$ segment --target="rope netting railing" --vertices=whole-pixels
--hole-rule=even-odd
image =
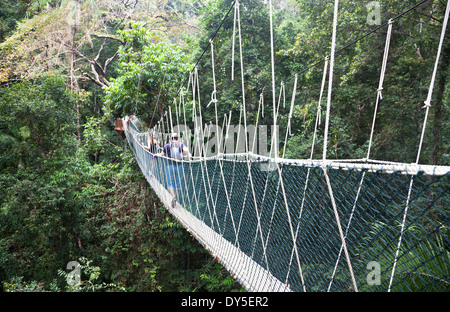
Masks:
[[[339,0],[334,1],[333,33],[331,55],[324,58],[324,68],[311,151],[309,159],[285,159],[287,138],[292,135],[291,122],[296,93],[298,73],[295,77],[283,148],[280,153],[277,133],[271,134],[269,157],[255,153],[256,136],[248,135],[250,126],[258,127],[259,114],[264,115],[264,97],[261,93],[255,125],[247,125],[245,87],[240,22],[239,1],[235,0],[228,11],[226,18],[234,7],[232,64],[234,68],[235,46],[237,41],[240,61],[242,103],[239,110],[239,125],[237,133],[229,133],[232,111],[219,122],[217,106],[217,88],[214,69],[214,37],[210,40],[213,89],[211,100],[205,108],[214,109],[216,125],[203,123],[198,64],[189,75],[187,90],[181,88],[172,106],[150,131],[139,131],[133,119],[125,118],[124,131],[142,172],[165,206],[177,219],[248,290],[257,291],[450,291],[449,262],[449,213],[450,167],[419,164],[420,157],[440,54],[450,11],[450,1],[448,1],[434,68],[425,105],[426,111],[421,133],[416,162],[410,164],[370,159],[372,142],[388,59],[393,22],[405,12],[382,25],[388,27],[375,104],[367,156],[362,159],[330,160],[326,158],[332,87],[338,7]],[[149,141],[168,142],[162,134],[174,132],[181,122],[194,124],[194,135],[190,132],[182,137],[195,154],[181,160],[176,160],[149,152]],[[322,113],[321,105],[328,75],[328,85],[324,134],[323,157],[319,161],[313,158],[314,147]],[[281,83],[278,101],[275,92],[273,36],[271,31],[273,126],[277,126],[280,104],[286,107],[285,84]],[[214,126],[217,142],[215,155],[209,156],[204,143],[205,133]],[[221,143],[235,136],[242,149],[228,149]],[[186,104],[192,104],[190,115],[186,118]],[[272,31],[272,4],[269,0],[271,27]],[[418,7],[424,0],[406,12]]]
[[[355,166],[351,163],[330,163],[325,165],[339,212],[339,217],[351,263],[352,273],[342,250],[343,244],[338,231],[326,180],[323,173],[324,165],[323,161],[281,161],[248,153],[248,162],[243,158],[245,154],[221,155],[207,158],[175,161],[166,157],[155,157],[145,148],[148,133],[141,133],[129,125],[125,130],[128,141],[145,176],[169,211],[250,291],[355,291],[352,274],[359,291],[385,291],[390,287],[394,291],[449,291],[449,244],[448,240],[450,173],[435,172],[430,168],[411,165],[367,165]],[[181,184],[175,209],[171,205],[172,196],[167,190],[167,169],[176,166],[176,174]],[[411,177],[415,180],[409,196],[409,211],[394,275],[390,286],[390,278],[394,263]],[[268,163],[276,163],[281,170],[262,170]],[[254,183],[253,192],[249,182],[248,163]],[[284,203],[285,198],[290,208],[288,216]],[[281,178],[284,182],[285,197],[280,186]],[[223,178],[220,173],[219,164],[223,167]]]

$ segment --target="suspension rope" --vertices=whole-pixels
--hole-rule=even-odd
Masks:
[[[261,244],[263,249],[264,259],[266,266],[267,270],[269,270],[269,266],[264,241],[261,223],[260,219],[260,215],[256,198],[256,194],[255,189],[248,152],[249,150],[247,134],[247,123],[245,94],[244,75],[243,57],[242,48],[242,38],[241,29],[240,14],[239,1],[236,1],[237,13],[237,22],[239,38],[240,63],[241,69],[241,76],[242,98],[242,107],[244,115],[244,124],[245,146],[248,173],[252,192],[254,207],[256,214],[259,232],[261,240]]]
[[[182,105],[183,111],[183,115],[185,124],[187,124],[186,112],[186,108],[184,96],[184,92],[182,90],[181,93]],[[192,185],[195,185],[194,182],[193,174],[192,169],[192,157],[189,157],[188,163],[189,165],[189,169],[191,180]],[[197,210],[198,215],[200,215],[199,207],[198,203],[198,199],[195,188],[193,188],[193,194],[195,202],[195,206]],[[190,146],[190,135],[189,137],[189,148]],[[189,91],[190,90],[186,90],[187,94]],[[183,173],[184,171],[184,166],[183,168]],[[188,87],[189,89],[189,85],[188,83]]]
[[[425,132],[430,106],[431,108],[431,103],[433,90],[436,76],[440,57],[443,44],[445,36],[448,20],[449,19],[450,1],[447,1],[447,5],[444,19],[441,34],[436,58],[432,75],[430,84],[426,101],[424,103],[424,108],[426,108],[426,111],[420,140],[419,147],[416,160],[416,164],[420,163],[419,162]]]
[[[262,92],[260,95],[259,101],[259,105],[261,105],[261,116],[264,117],[264,96]]]
[[[388,20],[377,27],[358,38],[347,44],[335,52],[336,55],[344,51],[353,45],[357,43],[367,37],[375,33],[382,28],[388,25],[390,21]],[[394,21],[402,17],[408,13],[416,9],[425,3],[429,1],[430,0],[422,0],[422,1],[418,3],[406,10],[400,13],[394,17],[390,19],[392,21]],[[301,71],[296,73],[299,76],[305,73],[311,69],[321,64],[325,59],[326,58],[322,57],[317,61],[311,65],[310,65]],[[294,75],[291,75],[289,78],[285,79],[285,82],[288,82],[294,78]]]
[[[242,42],[241,25],[240,12],[240,8],[239,1],[237,0],[237,16],[238,26],[239,44],[240,62],[241,80],[242,104],[244,125],[245,141],[245,151],[247,154],[249,150],[247,134],[247,120],[246,107],[245,90],[244,69],[243,61]]]
[[[373,119],[371,131],[370,136],[368,149],[366,158],[368,159],[370,158],[370,154],[372,143],[375,125],[378,109],[379,101],[382,100],[382,95],[383,85],[388,57],[392,31],[392,26],[393,20],[389,20],[388,24],[389,24],[386,37],[386,41],[385,46],[383,58],[382,65],[377,93],[375,106]]]
[[[428,116],[429,110],[431,106],[431,100],[436,76],[444,39],[447,27],[450,11],[450,0],[448,0],[447,3],[444,19],[442,27],[440,39],[438,47],[437,54],[431,79],[427,97],[425,104],[426,111],[418,150],[417,156],[415,164],[418,165],[424,137]],[[400,232],[397,248],[392,269],[389,283],[388,292],[390,292],[392,288],[392,285],[401,246],[409,207],[414,179],[414,176],[411,176],[407,199]]]
[[[221,152],[220,144],[221,146],[219,135],[218,123],[217,100],[216,96],[217,92],[216,86],[215,69],[214,48],[213,44],[213,40],[211,38],[210,42],[211,46],[211,55],[213,82],[213,93],[214,97],[212,97],[210,105],[213,101],[215,109],[216,129],[218,156]],[[221,160],[219,160],[220,173],[224,187],[227,203],[229,213],[230,211],[230,216],[232,223],[235,236],[237,236],[237,232],[231,207],[230,199],[228,193],[227,187],[223,171],[223,165]],[[236,243],[239,244],[239,242]]]
[[[271,64],[272,86],[272,90],[273,112],[274,116],[273,123],[274,129],[276,129],[277,121],[276,101],[275,100],[276,95],[275,90],[275,75],[274,54],[274,49],[273,28],[273,15],[272,0],[269,0],[269,5],[270,9],[269,13],[270,19],[270,35],[271,57]],[[276,143],[274,138],[273,137],[271,141],[272,141],[271,145],[273,145]]]
[[[327,73],[328,63],[328,57],[325,57],[324,64],[323,74],[320,93],[319,98],[317,109],[315,125],[314,133],[313,135],[313,139],[310,156],[310,160],[312,159],[314,150],[315,143],[318,127],[321,123],[322,108],[321,110],[321,108],[322,98],[325,86]]]
[[[258,127],[259,121],[259,113],[264,110],[264,98],[262,93],[261,92],[258,106],[257,119],[256,117],[255,129],[259,128]],[[262,199],[260,206],[264,206],[264,203],[266,198],[266,194],[268,183],[268,179],[266,178],[264,191]],[[265,245],[267,249],[267,247],[269,238],[271,230],[271,226],[269,226],[268,232],[266,236],[266,240]],[[274,202],[274,206],[272,209],[272,216],[270,221],[269,224],[272,224],[276,201]],[[256,141],[256,134],[254,137],[252,150],[254,150],[254,148]],[[255,245],[257,233],[257,229],[256,231],[253,245],[255,249]],[[279,188],[279,182],[278,182],[276,194],[278,194]]]
[[[292,263],[293,258],[293,254],[295,253],[296,261],[297,262],[302,285],[303,291],[306,292],[306,287],[298,250],[296,242],[297,242],[298,232],[299,225],[301,221],[302,214],[301,210],[299,217],[295,234],[293,229],[292,222],[288,205],[284,183],[282,176],[282,172],[283,168],[278,167],[279,177],[279,185],[281,185],[283,196],[283,198],[287,212],[288,220],[289,225],[293,242],[293,247],[291,252],[291,256],[288,269],[288,272],[286,276],[285,281],[287,283]],[[296,93],[298,76],[295,76],[290,109],[288,120],[288,124],[286,132],[283,152],[282,157],[284,160],[285,155],[287,140],[288,137],[291,133],[290,126],[294,104],[295,102]],[[284,93],[284,86],[283,91]],[[278,193],[278,186],[277,191]]]
[[[350,258],[348,251],[346,242],[344,234],[343,234],[339,216],[331,184],[328,174],[328,169],[324,167],[323,169],[331,201],[339,233],[347,262],[348,267],[351,277],[353,285],[355,291],[358,292],[358,288],[356,282]]]
[[[325,86],[327,70],[328,62],[328,57],[326,57],[323,72],[322,82],[317,109],[316,117],[315,128],[313,136],[313,140],[311,149],[310,160],[312,160],[314,149],[316,134],[319,123],[320,125],[321,113],[321,103],[324,90]],[[295,239],[297,242],[297,239],[300,227],[300,221],[302,217],[305,203],[306,201],[306,194],[309,184],[309,180],[310,176],[311,168],[308,168],[304,186],[302,200],[299,213],[299,221],[295,233]],[[290,257],[290,263],[292,263],[294,253],[292,249]],[[287,283],[290,272],[290,267],[285,279]],[[298,76],[296,75],[295,84]]]
[[[392,30],[392,25],[393,21],[389,20],[389,24],[387,32],[385,45],[382,63],[379,82],[378,86],[375,106],[373,119],[370,137],[368,149],[366,158],[369,159],[373,136],[379,102],[382,98],[383,85],[387,63],[391,38]],[[358,188],[348,222],[346,228],[344,236],[346,239],[351,224],[360,194],[365,177],[366,173],[367,172],[363,172]],[[328,287],[328,291],[330,291],[336,272],[341,256],[344,247],[342,244],[336,261],[336,262],[330,282]]]
[[[276,149],[277,145],[273,144],[271,144],[269,155],[270,157],[277,158],[278,154]],[[266,178],[264,190],[263,195],[262,202],[263,204],[266,199],[266,195],[268,186],[269,178],[269,174]],[[274,214],[277,202],[277,200],[275,200],[273,204],[272,210],[272,214],[270,222],[271,225],[272,223]],[[273,163],[268,161],[266,170],[273,170],[276,169],[272,167]],[[276,114],[278,114],[281,102],[281,97],[279,97],[279,99],[278,103],[276,107]],[[272,132],[272,136],[276,138],[278,137],[277,131],[278,130],[274,128]],[[278,180],[276,193],[275,198],[278,195],[280,186],[280,180]],[[268,241],[268,240],[268,236],[266,239],[266,246]],[[269,235],[271,230],[269,226],[269,231],[268,233]],[[280,90],[280,95],[282,91],[283,90]],[[284,86],[284,84],[281,85]]]
[[[291,104],[289,112],[288,119],[287,129],[285,137],[283,153],[282,152],[282,157],[284,160],[285,156],[285,153],[287,145],[287,141],[288,135],[292,135],[291,122],[296,95],[296,91],[297,87],[298,76],[296,75],[295,77],[293,90],[292,95]]]
[[[326,116],[324,136],[323,153],[323,160],[326,160],[327,145],[328,137],[329,126],[330,112],[331,105],[332,87],[333,78],[334,64],[335,55],[336,41],[337,21],[338,15],[338,10],[339,0],[335,0],[334,6],[333,25],[332,38],[330,58],[329,78],[327,100]]]
[[[202,170],[202,174],[206,171],[206,182],[204,178],[203,180],[205,189],[207,206],[209,207],[209,197],[213,198],[212,193],[211,182],[209,177],[209,173],[207,169],[206,154],[206,148],[204,143],[202,139],[201,145],[199,140],[197,141],[201,146],[203,155],[203,162],[201,162],[200,162]],[[200,101],[200,87],[198,79],[198,68],[196,68],[197,92],[198,90],[198,105],[200,121],[200,126],[202,123],[203,118],[202,115],[202,111]],[[213,200],[211,200],[213,208],[213,215],[218,225],[219,225],[218,216],[217,218],[216,208],[215,204]],[[207,125],[205,123],[205,128],[204,130],[201,126],[202,131],[200,135],[200,138],[204,138]],[[209,194],[207,190],[206,185],[208,186],[209,192]],[[206,168],[206,170],[203,170],[203,164],[204,162],[204,168]]]
[[[234,81],[234,70],[235,64],[234,66],[235,60],[235,46],[236,28],[237,18],[238,14],[239,0],[235,0],[233,3],[235,4],[234,9],[234,17],[232,39],[232,52],[231,71],[231,79],[233,83]]]
[[[339,0],[335,0],[334,5],[333,24],[332,41],[331,45],[330,62],[329,77],[328,84],[327,107],[326,112],[325,131],[324,135],[323,156],[323,161],[326,161],[327,143],[329,126],[330,112],[331,102],[332,88],[333,76],[335,53],[337,24],[338,12]],[[334,196],[331,184],[325,162],[324,162],[322,166],[324,174],[328,188],[329,193],[339,233],[344,250],[347,262],[348,267],[350,272],[353,284],[354,290],[358,291],[350,259],[348,252],[347,247],[338,214]]]
[[[218,34],[218,33],[222,27],[225,21],[228,17],[231,11],[234,7],[235,5],[235,1],[233,1],[230,6],[230,7],[218,26],[210,40],[214,40]],[[197,60],[191,71],[190,70],[189,75],[191,75],[197,65],[198,65],[208,49],[209,49],[209,42],[208,42],[199,58]],[[189,86],[189,82],[186,78],[181,85],[181,86],[179,90],[181,90],[186,83],[187,82]],[[180,91],[178,91],[178,92],[176,96],[177,98]]]

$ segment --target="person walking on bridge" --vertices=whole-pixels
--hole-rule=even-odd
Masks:
[[[191,155],[186,145],[179,141],[179,137],[177,133],[172,133],[171,138],[171,142],[167,143],[164,147],[162,152],[153,156],[167,156],[168,162],[166,168],[166,173],[168,189],[170,193],[173,197],[171,204],[174,209],[176,205],[177,196],[177,192],[181,189],[183,178],[183,163],[180,161],[183,160],[183,153],[185,153],[189,158]]]

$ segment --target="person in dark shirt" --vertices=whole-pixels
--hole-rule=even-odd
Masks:
[[[149,135],[148,144],[148,151],[149,149],[150,153],[155,154],[157,153],[157,148],[158,150],[159,146],[157,142],[154,138],[153,135]]]
[[[154,156],[158,151],[159,146],[156,140],[153,135],[153,133],[149,133],[148,140],[148,146],[145,146],[149,152],[151,154],[146,153],[147,156],[148,154],[147,164],[150,164],[149,168],[149,175],[153,177],[154,165],[155,162],[151,160],[152,156]]]
[[[166,156],[168,159],[168,163],[166,167],[166,173],[168,188],[169,191],[173,197],[172,202],[172,208],[175,208],[176,205],[177,191],[181,189],[183,178],[183,165],[181,161],[183,158],[183,152],[189,156],[191,155],[188,150],[186,145],[178,141],[178,134],[174,132],[171,136],[171,142],[165,145],[162,152],[153,156]]]

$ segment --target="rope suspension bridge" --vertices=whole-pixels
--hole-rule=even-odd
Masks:
[[[392,30],[399,15],[379,27],[387,27],[386,41],[376,98],[367,156],[362,159],[331,160],[326,157],[331,101],[339,0],[335,0],[331,54],[323,59],[323,76],[318,104],[313,143],[309,159],[285,159],[285,149],[278,151],[277,135],[271,135],[270,156],[264,156],[255,152],[256,136],[248,138],[248,132],[242,50],[239,1],[234,1],[225,18],[234,10],[232,66],[236,49],[240,57],[242,92],[240,119],[243,123],[243,133],[237,132],[238,141],[243,142],[244,152],[231,152],[220,143],[216,144],[216,153],[209,156],[203,139],[210,126],[203,122],[200,94],[199,72],[197,64],[189,76],[187,89],[182,87],[169,110],[150,131],[140,131],[134,118],[124,117],[124,132],[139,166],[150,185],[173,216],[249,291],[446,291],[450,289],[449,266],[449,206],[450,167],[420,164],[420,156],[433,92],[433,88],[449,16],[450,0],[447,4],[434,67],[425,104],[425,117],[415,163],[410,164],[371,159],[371,150],[379,102],[381,98]],[[183,141],[197,153],[180,159],[158,156],[147,148],[149,140],[166,133],[181,132],[172,125],[183,121],[187,124],[186,105],[192,105],[193,120],[197,120],[192,143],[190,135],[183,135]],[[214,88],[207,108],[215,110],[217,142],[235,138],[229,132],[232,111],[220,123],[217,114],[217,92],[214,68],[214,40],[217,30],[210,42],[212,69]],[[315,159],[313,154],[316,136],[322,113],[321,104],[328,76],[328,84],[326,100],[324,142],[322,159]],[[277,102],[275,90],[274,57],[272,23],[272,4],[269,0],[271,36],[272,94],[273,112],[278,112],[281,104],[285,104],[285,86],[282,82]],[[294,82],[288,124],[284,138],[284,147],[289,136],[297,85],[298,74],[293,76]],[[258,115],[264,111],[264,95],[260,96]],[[177,189],[175,200],[168,186]],[[278,114],[274,113],[273,126],[277,125]]]

